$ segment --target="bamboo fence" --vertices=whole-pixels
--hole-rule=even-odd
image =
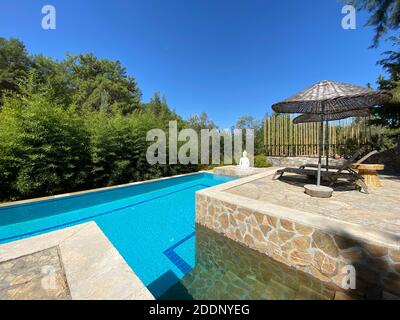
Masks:
[[[276,114],[266,117],[264,124],[264,143],[267,156],[317,156],[319,148],[319,129],[320,123],[309,123],[293,124],[294,115]],[[367,123],[366,119],[357,119],[349,118],[342,120],[329,122],[329,155],[333,156],[340,153],[341,148],[350,142],[353,146],[360,147],[367,144],[369,135],[367,131]],[[326,128],[324,124],[323,140],[325,145],[325,132]],[[324,155],[327,146],[323,145]]]

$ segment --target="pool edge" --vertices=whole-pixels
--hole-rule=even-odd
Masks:
[[[154,300],[154,297],[127,263],[94,221],[71,227],[0,245],[0,263],[38,252],[53,247],[58,247],[71,295],[73,300]]]
[[[61,199],[70,197],[75,196],[82,195],[104,191],[110,190],[137,185],[143,184],[150,183],[188,176],[207,173],[208,174],[213,174],[212,172],[205,170],[190,173],[171,176],[158,178],[142,181],[133,182],[112,186],[85,190],[74,192],[59,194],[48,196],[36,198],[0,203],[0,209],[12,206],[34,203],[47,200]]]

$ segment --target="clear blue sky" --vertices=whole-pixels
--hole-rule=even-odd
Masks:
[[[143,93],[143,100],[147,101],[154,91],[159,91],[166,96],[169,103],[183,117],[204,111],[222,128],[231,127],[239,116],[247,114],[261,119],[270,109],[271,105],[320,80],[327,79],[364,85],[370,81],[374,86],[377,76],[383,72],[375,63],[387,46],[384,41],[378,49],[368,49],[373,35],[371,28],[362,27],[367,17],[359,12],[356,30],[342,30],[341,25],[343,3],[337,0],[139,0],[96,1],[92,0],[0,0],[0,37],[16,37],[24,41],[29,52],[40,53],[62,60],[66,52],[75,53],[91,52],[100,57],[120,60],[129,74],[135,77]],[[41,28],[41,7],[47,4],[53,4],[57,10],[57,30],[47,32]]]

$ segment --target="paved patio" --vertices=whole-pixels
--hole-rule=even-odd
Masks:
[[[45,299],[70,300],[71,296],[59,252],[58,247],[53,247],[38,252],[0,263],[0,300],[20,299],[29,300]]]
[[[316,183],[298,175],[285,174],[280,180],[272,180],[269,176],[234,187],[225,191],[233,194],[252,199],[270,203],[289,208],[322,215],[328,217],[361,225],[370,227],[376,230],[400,234],[400,177],[387,176],[381,177],[382,182],[384,186],[381,188],[370,188],[370,194],[365,194],[360,192],[345,182],[338,183],[334,188],[334,192],[332,198],[326,199],[313,198],[304,193],[304,185]]]
[[[94,221],[28,238],[0,245],[0,300],[11,300],[30,299],[34,300],[53,299],[92,300],[154,300],[153,296],[125,261]]]

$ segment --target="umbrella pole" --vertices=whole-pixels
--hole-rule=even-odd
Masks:
[[[329,157],[329,123],[327,119],[326,124],[325,140],[326,156],[326,171],[328,171]]]
[[[319,142],[319,154],[318,165],[317,182],[317,187],[321,186],[320,185],[321,179],[321,167],[322,157],[323,149],[322,151],[323,137],[323,129],[324,123],[322,120],[320,124]]]

